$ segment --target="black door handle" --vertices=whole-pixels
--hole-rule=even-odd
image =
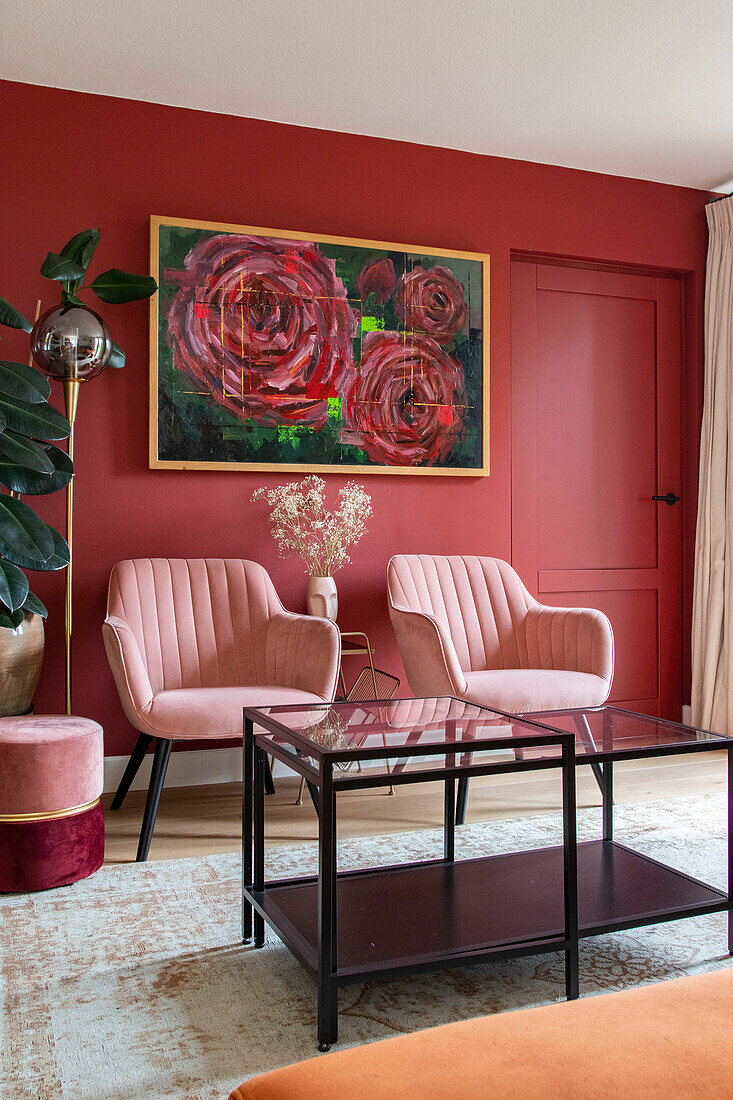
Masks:
[[[665,495],[653,495],[652,500],[666,503],[667,505],[671,506],[680,501],[681,498],[672,492],[669,492]]]

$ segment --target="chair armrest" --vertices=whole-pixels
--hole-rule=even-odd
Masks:
[[[293,688],[312,693],[329,702],[335,697],[341,654],[341,642],[339,630],[335,623],[325,618],[281,611],[273,615],[268,624],[265,647],[265,677],[267,682],[273,685]]]
[[[407,609],[389,602],[389,612],[410,687],[417,697],[463,694],[468,687],[452,641],[446,627],[436,618],[428,614]]]
[[[139,716],[144,716],[149,710],[152,703],[153,693],[148,674],[137,640],[133,632],[125,621],[115,616],[108,616],[102,627],[103,638],[108,659],[125,714],[133,726],[138,727]]]
[[[558,608],[535,604],[528,609],[525,621],[525,635],[527,651],[527,667],[582,672],[599,676],[611,684],[614,668],[614,639],[611,625],[607,617],[599,610],[584,608]]]

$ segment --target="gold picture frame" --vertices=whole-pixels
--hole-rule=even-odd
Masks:
[[[150,300],[150,469],[162,469],[483,477],[489,475],[489,258],[486,254],[196,220],[150,216],[150,270],[160,289]],[[291,332],[301,333],[295,353],[286,358],[280,349]],[[304,361],[311,374],[296,375]]]

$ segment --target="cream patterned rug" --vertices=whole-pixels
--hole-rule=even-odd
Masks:
[[[239,857],[229,855],[108,867],[73,887],[32,895],[0,898],[0,985],[2,989],[0,1097],[89,1100],[226,1100],[230,1089],[249,1076],[316,1054],[316,986],[269,930],[265,950],[244,949],[239,942]],[[563,992],[563,958],[552,954],[345,988],[340,996],[340,1048],[455,1020],[561,999]],[[727,966],[725,915],[717,914],[581,941],[581,996]],[[718,795],[616,807],[616,838],[717,886],[726,885],[724,799]],[[457,858],[559,843],[560,818],[547,816],[471,825],[457,831]],[[429,831],[344,841],[340,846],[340,868],[431,858],[441,853],[442,834]],[[268,874],[275,879],[314,870],[315,846],[269,849]],[[600,811],[586,809],[579,814],[579,839],[598,836]]]

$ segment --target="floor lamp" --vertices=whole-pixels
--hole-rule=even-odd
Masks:
[[[73,462],[74,454],[74,433],[80,385],[97,376],[108,365],[113,346],[109,330],[100,316],[84,305],[56,306],[38,318],[31,333],[31,347],[33,359],[40,370],[53,380],[62,382],[66,416],[69,422],[68,453]],[[65,597],[65,714],[72,714],[72,638],[73,616],[72,596],[73,574],[73,529],[74,477],[66,487],[66,538],[69,548],[69,562],[66,572]]]

